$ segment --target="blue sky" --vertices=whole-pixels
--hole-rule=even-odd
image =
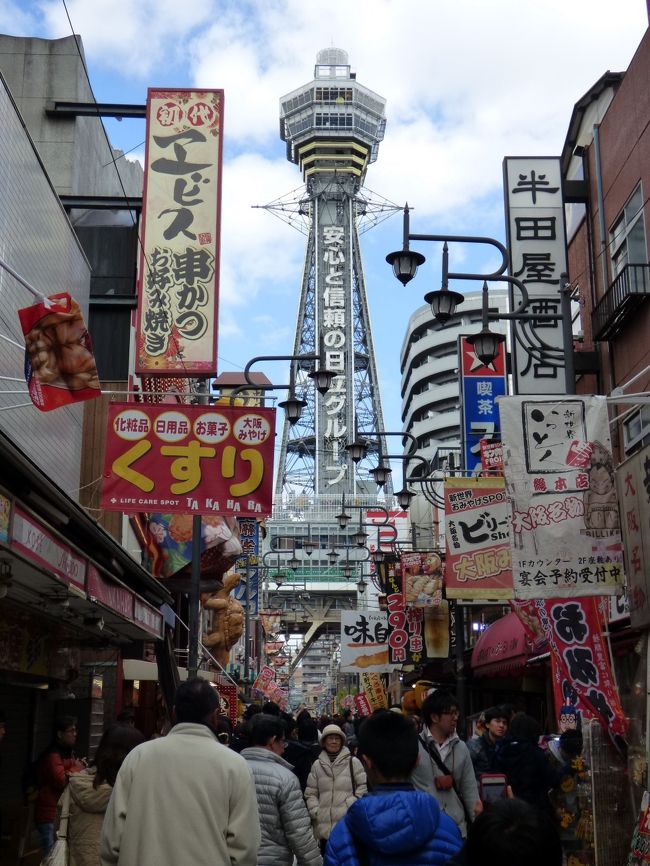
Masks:
[[[605,71],[626,69],[648,23],[645,0],[623,0],[614,11],[606,0],[409,0],[353,0],[345,4],[306,3],[302,0],[262,0],[258,2],[199,0],[68,0],[67,9],[75,31],[82,37],[96,100],[142,104],[148,86],[220,87],[225,89],[223,223],[219,354],[221,370],[241,369],[252,355],[291,353],[302,271],[305,237],[265,211],[252,209],[301,186],[299,169],[287,162],[278,131],[278,98],[312,79],[317,50],[334,45],[347,51],[359,82],[387,98],[387,131],[376,163],[368,170],[367,187],[399,205],[407,200],[413,208],[412,232],[485,234],[504,240],[502,160],[505,155],[560,154],[574,104]],[[401,245],[401,219],[398,215],[362,236],[362,249],[386,429],[400,430],[399,353],[409,315],[421,304],[424,293],[439,286],[439,259],[434,247],[422,248],[429,261],[416,280],[403,290],[384,262],[385,255]],[[55,38],[71,34],[62,0],[0,0],[0,33]],[[113,145],[143,155],[144,122],[108,123]],[[481,271],[492,262],[469,246],[452,250],[451,269]],[[286,370],[279,365],[265,368],[271,380],[286,381]]]

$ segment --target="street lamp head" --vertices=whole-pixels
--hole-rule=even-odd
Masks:
[[[381,464],[370,471],[378,488],[382,488],[387,482],[392,471],[390,467]]]
[[[368,534],[361,528],[355,532],[350,537],[354,544],[359,547],[364,547]]]
[[[349,563],[345,563],[341,568],[343,574],[346,578],[350,578],[354,570],[354,566]]]
[[[405,510],[409,508],[411,501],[415,495],[412,491],[410,491],[406,486],[396,493],[396,498],[401,508]]]
[[[331,565],[335,563],[339,556],[338,552],[332,547],[326,554]]]
[[[323,368],[319,368],[319,369],[311,371],[308,375],[313,381],[318,392],[322,395],[326,394],[330,388],[335,375],[336,375],[333,371]]]
[[[288,567],[294,571],[300,566],[300,559],[293,555],[287,562]]]
[[[284,581],[284,575],[281,573],[276,573],[273,578],[277,588],[280,589]]]
[[[296,424],[300,418],[303,410],[307,406],[307,401],[297,398],[292,392],[286,400],[278,403],[279,408],[284,409],[287,419],[292,426]]]
[[[356,439],[344,447],[349,454],[352,460],[355,464],[359,463],[363,459],[364,459],[367,453],[367,443],[360,439]]]
[[[357,582],[357,589],[360,594],[362,594],[365,592],[367,585],[366,580],[365,582],[363,578],[359,578],[361,579]]]
[[[406,249],[390,253],[386,257],[386,261],[392,266],[395,277],[405,286],[416,274],[418,267],[426,261],[425,257],[420,253]]]
[[[307,556],[311,556],[318,546],[317,543],[310,539],[303,541],[302,547],[304,552]]]
[[[378,548],[373,552],[372,558],[375,565],[381,564],[386,560],[386,555],[384,551]]]
[[[478,334],[472,335],[466,338],[468,343],[472,346],[477,357],[483,365],[487,366],[493,362],[498,355],[500,344],[505,341],[505,335],[493,332],[488,327],[484,327]]]
[[[351,515],[347,514],[344,510],[336,516],[340,529],[345,529],[349,523],[351,519]]]
[[[443,287],[440,290],[427,293],[424,298],[425,303],[429,304],[434,318],[441,323],[445,323],[453,316],[456,311],[456,307],[464,301],[464,296],[460,293]]]

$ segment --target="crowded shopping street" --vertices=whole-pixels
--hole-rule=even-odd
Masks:
[[[346,4],[212,0],[175,5],[153,0],[0,0],[0,866],[639,866],[650,863],[650,263],[650,5],[642,0],[531,4],[515,0],[359,0]]]

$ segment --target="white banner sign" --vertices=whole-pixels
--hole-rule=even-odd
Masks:
[[[389,663],[387,612],[362,610],[341,611],[341,673],[384,672],[393,670],[396,666]]]
[[[504,178],[508,249],[510,254],[510,274],[524,284],[531,301],[527,313],[541,314],[541,318],[525,322],[512,321],[512,328],[518,337],[512,340],[513,349],[515,390],[518,394],[566,394],[562,329],[560,320],[549,320],[548,315],[560,315],[560,290],[563,273],[567,272],[566,243],[560,160],[556,157],[509,157],[504,160]],[[521,292],[514,286],[511,293],[516,304],[521,300]]]
[[[622,544],[614,465],[611,449],[606,398],[577,396],[560,400],[552,397],[504,397],[499,400],[507,491],[512,505],[511,543],[514,591],[517,598],[571,597],[621,594],[623,585]]]

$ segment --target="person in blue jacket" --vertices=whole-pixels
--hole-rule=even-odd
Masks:
[[[443,813],[433,795],[415,789],[408,779],[418,760],[418,733],[409,718],[385,710],[368,717],[361,725],[358,736],[359,749],[372,790],[352,805],[344,817],[333,828],[325,851],[324,866],[443,866],[461,849],[462,839],[456,823]]]

